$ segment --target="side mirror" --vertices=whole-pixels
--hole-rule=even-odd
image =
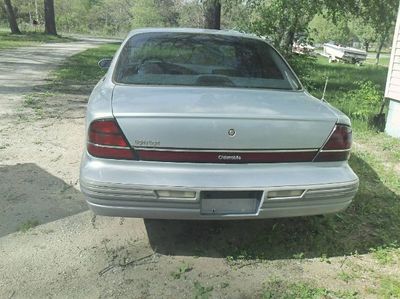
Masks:
[[[101,59],[98,63],[98,66],[101,68],[106,70],[109,69],[110,66],[112,61],[112,58],[105,58]]]

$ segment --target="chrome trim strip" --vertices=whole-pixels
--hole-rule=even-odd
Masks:
[[[114,146],[106,145],[96,144],[88,141],[87,143],[93,145],[97,147],[109,148],[118,149],[131,149],[130,147]]]
[[[266,193],[264,202],[268,201],[283,200],[300,199],[302,199],[306,193],[307,191],[305,188],[300,196],[296,196],[280,197],[268,197],[268,193],[271,191],[285,191],[287,190],[275,190],[271,189],[273,190],[268,190]],[[290,189],[288,187],[287,191],[292,191],[292,189]]]
[[[320,151],[321,153],[326,152],[346,152],[351,151],[351,148],[347,149],[337,150],[322,150]]]
[[[287,153],[294,152],[316,152],[319,150],[317,149],[300,149],[286,150],[282,149],[274,150],[236,150],[228,149],[230,150],[220,149],[188,149],[166,148],[161,148],[139,147],[134,147],[135,150],[148,151],[158,151],[179,152],[203,152],[224,153],[272,153],[289,152]]]

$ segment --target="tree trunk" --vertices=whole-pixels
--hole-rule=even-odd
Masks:
[[[380,36],[378,50],[377,48],[376,61],[376,65],[378,65],[379,64],[380,56],[382,49],[389,35],[389,27],[387,27],[386,30],[384,30],[383,34]]]
[[[11,31],[12,34],[21,34],[17,23],[16,18],[11,2],[11,0],[4,0],[4,7],[8,18],[9,24]]]
[[[289,28],[287,32],[285,33],[284,38],[282,42],[281,49],[286,57],[288,57],[292,55],[292,49],[294,41],[295,35],[295,29],[293,28]]]
[[[204,10],[204,27],[207,29],[220,29],[221,11],[221,4],[219,0],[208,0],[203,4]]]
[[[45,18],[45,33],[48,34],[53,35],[57,35],[55,19],[54,4],[54,0],[44,0]]]

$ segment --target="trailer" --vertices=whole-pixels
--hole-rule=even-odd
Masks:
[[[294,42],[292,48],[292,52],[298,54],[303,55],[316,56],[315,47],[309,44],[297,42]]]
[[[328,43],[324,44],[324,48],[323,55],[329,58],[329,63],[340,61],[347,63],[357,64],[360,65],[367,59],[367,52],[362,50],[350,47],[345,47],[338,45]]]

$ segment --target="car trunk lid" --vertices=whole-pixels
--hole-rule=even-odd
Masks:
[[[227,156],[217,160],[228,162],[257,162],[260,156],[246,157],[245,153],[258,154],[268,152],[311,152],[321,148],[334,127],[338,116],[324,104],[304,92],[292,91],[213,88],[134,86],[118,86],[114,89],[112,107],[115,118],[132,147],[145,151],[142,155],[150,160],[153,152],[180,152],[178,158],[165,155],[165,159],[179,160],[189,152],[203,155],[201,161],[208,162],[215,153]],[[308,161],[312,155],[308,154],[303,159]]]

